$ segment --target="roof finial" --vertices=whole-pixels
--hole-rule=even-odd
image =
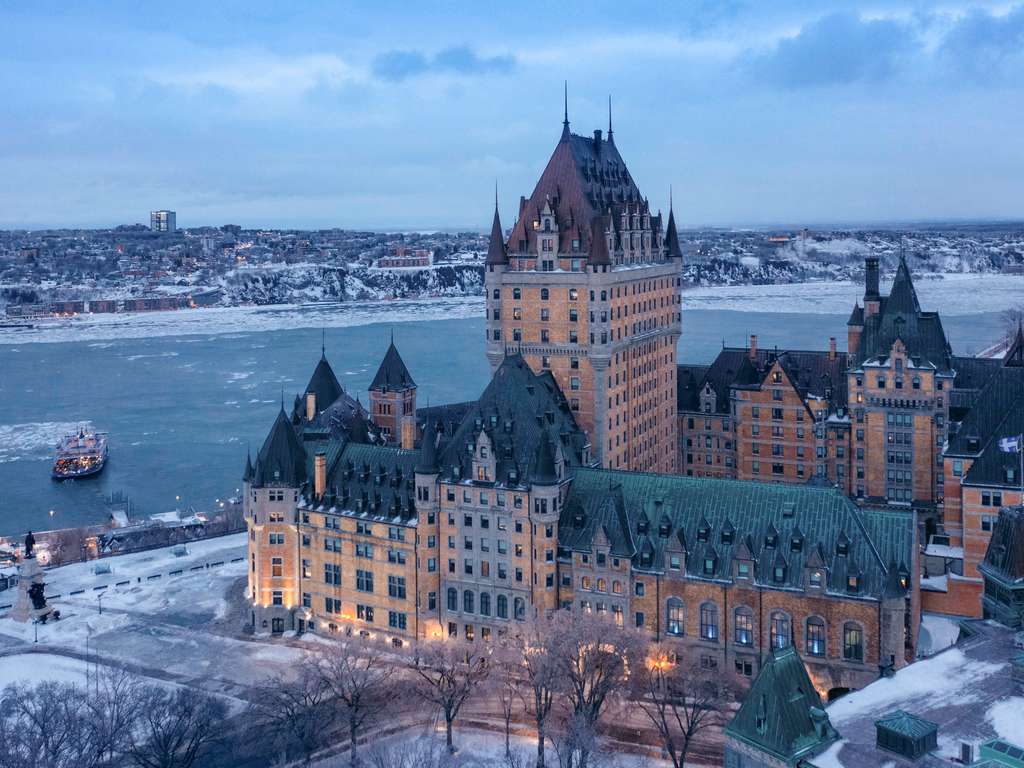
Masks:
[[[564,82],[564,113],[562,139],[568,139],[570,133],[568,115],[568,113],[567,79]]]
[[[326,334],[325,326],[322,330],[322,358],[325,358]]]
[[[670,205],[669,209],[671,214],[673,208],[673,193],[672,186],[670,183]]]
[[[495,180],[495,209],[497,212],[498,206],[498,182],[496,178]]]
[[[609,93],[608,100],[608,135],[609,141],[611,140],[613,135],[612,118],[612,103],[611,96]]]
[[[393,347],[394,341],[394,329],[393,324],[390,329],[390,342]]]
[[[284,385],[282,381],[280,392],[281,390],[281,410],[284,411]]]

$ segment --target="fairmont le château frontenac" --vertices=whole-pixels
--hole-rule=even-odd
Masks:
[[[537,614],[562,608],[607,615],[707,667],[753,678],[776,650],[792,647],[822,694],[857,688],[914,660],[921,610],[975,618],[1000,613],[1002,591],[979,569],[1001,508],[1022,504],[1019,454],[999,450],[999,440],[1024,432],[1024,335],[1020,331],[1003,359],[960,357],[950,348],[938,313],[920,307],[911,272],[902,258],[888,295],[881,293],[878,260],[866,259],[863,298],[851,311],[846,353],[824,338],[821,351],[764,349],[752,335],[747,348],[724,348],[710,366],[679,364],[682,256],[673,211],[653,213],[621,157],[612,131],[574,135],[566,117],[560,138],[531,196],[523,198],[508,236],[495,209],[486,262],[486,348],[492,379],[476,401],[420,407],[415,380],[392,339],[369,390],[368,408],[340,385],[324,353],[289,410],[283,406],[258,454],[247,459],[244,476],[249,545],[248,595],[255,632],[369,633],[402,645],[447,638],[487,643]]]

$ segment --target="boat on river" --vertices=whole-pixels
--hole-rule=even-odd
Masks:
[[[107,433],[94,431],[83,427],[76,432],[66,435],[57,446],[57,453],[52,472],[53,479],[59,480],[83,478],[99,474],[104,468],[108,458]]]

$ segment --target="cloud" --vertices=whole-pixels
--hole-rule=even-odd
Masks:
[[[446,72],[464,75],[475,75],[491,73],[507,73],[516,67],[516,58],[510,54],[490,56],[481,56],[467,46],[453,46],[441,50],[431,56],[420,51],[398,50],[387,51],[379,55],[373,60],[372,71],[379,78],[392,81],[397,81],[429,73]]]
[[[836,13],[821,18],[803,26],[795,36],[782,38],[769,52],[754,56],[747,62],[758,78],[785,88],[817,87],[886,80],[897,73],[908,58],[921,48],[915,30],[907,21],[891,18],[864,19],[854,14]]]
[[[963,73],[982,81],[1001,75],[1019,75],[1024,47],[1024,6],[1017,5],[1000,15],[981,10],[973,10],[960,18],[949,30],[938,50],[938,54],[944,61]]]
[[[336,88],[365,79],[360,70],[334,54],[316,54],[288,57],[265,53],[244,52],[220,56],[208,65],[176,70],[157,70],[149,73],[149,79],[159,84],[191,90],[218,88],[244,96],[263,95],[277,92],[286,93],[304,93],[320,87]]]

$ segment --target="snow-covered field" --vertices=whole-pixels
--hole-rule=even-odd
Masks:
[[[223,624],[229,608],[228,592],[245,574],[245,534],[239,534],[187,544],[188,554],[177,558],[170,547],[45,570],[46,592],[63,617],[40,625],[18,623],[6,615],[0,617],[0,685],[18,680],[85,681],[84,656],[88,640],[90,661],[102,667],[126,668],[162,684],[190,685],[232,699],[243,699],[247,687],[276,671],[284,671],[303,661],[306,651],[287,644],[241,639],[241,622]],[[8,591],[2,603],[13,602],[17,593]]]

